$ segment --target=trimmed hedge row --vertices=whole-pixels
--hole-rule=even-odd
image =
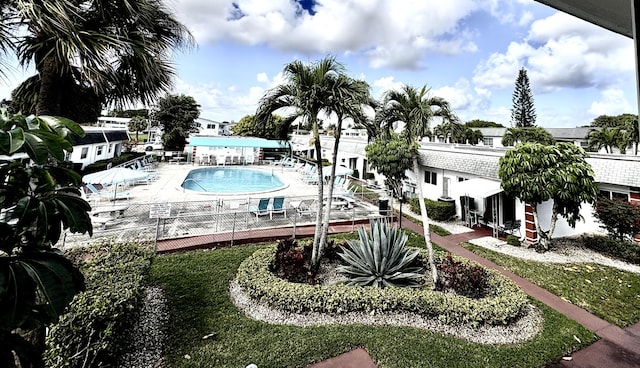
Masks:
[[[342,285],[313,285],[292,283],[275,276],[268,268],[275,258],[276,247],[272,246],[257,251],[240,265],[237,272],[237,281],[249,296],[276,308],[297,313],[312,312],[320,312],[337,314],[355,311],[375,312],[394,311],[407,311],[435,318],[446,324],[456,324],[467,323],[475,325],[487,324],[502,325],[510,323],[522,315],[528,302],[526,294],[509,280],[493,270],[487,270],[489,290],[486,297],[479,299],[474,299],[450,293],[444,293],[427,289],[399,288],[378,288]],[[419,249],[422,257],[426,260],[427,254],[425,250]],[[439,260],[443,259],[443,254],[438,254]]]
[[[611,237],[601,236],[583,236],[582,238],[584,246],[595,251],[621,260],[638,265],[640,265],[640,244],[629,241],[621,241]]]
[[[456,215],[455,202],[446,202],[436,201],[429,199],[424,199],[427,212],[429,218],[435,221],[448,221]],[[420,209],[419,198],[413,196],[409,201],[411,211],[417,214],[421,214]]]
[[[134,322],[143,294],[143,279],[148,273],[154,253],[153,248],[133,243],[124,244],[106,244],[92,247],[76,249],[69,254],[70,258],[78,260],[86,260],[80,267],[85,276],[86,290],[75,297],[69,306],[66,314],[62,316],[58,323],[52,327],[47,338],[47,349],[45,353],[46,367],[92,367],[115,366],[119,357],[124,353],[128,344],[128,330]]]

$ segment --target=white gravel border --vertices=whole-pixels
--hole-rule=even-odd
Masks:
[[[579,239],[572,238],[554,239],[553,249],[542,253],[537,252],[534,248],[528,248],[524,246],[519,247],[510,245],[503,241],[492,237],[483,237],[474,240],[470,240],[469,243],[494,251],[522,259],[545,263],[560,263],[564,264],[573,263],[595,263],[634,273],[640,273],[640,266],[613,259],[581,246],[580,245]]]
[[[507,326],[482,326],[475,328],[469,325],[447,325],[435,319],[425,318],[414,313],[386,312],[378,314],[374,313],[354,312],[342,314],[332,314],[313,312],[301,314],[275,309],[254,300],[247,296],[234,278],[231,284],[229,290],[232,301],[247,317],[272,324],[282,324],[299,326],[303,327],[334,324],[347,325],[353,324],[380,325],[411,327],[430,330],[458,337],[474,343],[487,344],[515,344],[525,342],[533,338],[542,331],[543,323],[542,313],[530,304],[525,315],[517,321]]]

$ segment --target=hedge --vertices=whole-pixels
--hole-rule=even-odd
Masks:
[[[428,216],[431,220],[440,221],[448,221],[456,215],[455,202],[444,202],[425,199],[425,204]],[[417,214],[421,214],[419,202],[419,198],[413,196],[409,201],[411,211]]]
[[[638,265],[640,265],[640,244],[635,242],[618,240],[612,237],[600,236],[583,236],[582,238],[584,246],[595,251],[621,260]]]
[[[45,353],[46,367],[94,367],[115,366],[119,357],[123,355],[128,344],[128,330],[134,322],[143,294],[143,279],[148,273],[154,252],[152,248],[135,243],[115,244],[106,244],[85,248],[78,248],[71,252],[70,259],[87,260],[81,264],[81,269],[85,276],[87,290],[75,296],[68,309],[67,313],[62,316],[57,324],[52,327],[47,338],[47,349]]]
[[[450,293],[444,293],[425,288],[421,289],[407,288],[379,288],[355,286],[348,286],[343,284],[327,285],[311,285],[287,282],[269,271],[269,266],[274,259],[276,247],[272,246],[257,251],[240,265],[237,272],[237,282],[249,296],[276,308],[296,313],[317,312],[336,314],[357,311],[373,312],[404,311],[416,313],[448,324],[495,325],[506,325],[522,316],[528,303],[526,294],[508,279],[493,270],[486,270],[488,277],[488,293],[484,298],[474,299]],[[418,249],[425,260],[427,255],[425,250]],[[439,253],[438,258],[443,260],[443,255]]]

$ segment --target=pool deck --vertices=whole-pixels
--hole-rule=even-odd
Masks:
[[[159,178],[146,184],[136,185],[131,185],[126,188],[130,195],[132,203],[151,203],[197,201],[205,201],[218,198],[231,199],[247,199],[247,193],[239,194],[223,194],[209,193],[205,194],[182,189],[181,185],[190,170],[215,166],[201,166],[189,164],[159,163],[156,170]],[[229,166],[233,167],[242,167],[270,171],[279,176],[287,187],[273,191],[250,194],[251,197],[259,197],[268,192],[268,196],[296,196],[317,195],[319,188],[315,185],[307,184],[302,181],[302,175],[293,169],[266,164],[265,165]]]

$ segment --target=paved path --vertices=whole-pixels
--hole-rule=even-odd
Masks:
[[[625,329],[621,329],[573,304],[566,301],[529,281],[462,247],[459,244],[470,240],[492,235],[489,229],[477,229],[472,232],[443,236],[431,233],[432,241],[452,253],[473,260],[489,268],[495,269],[511,279],[532,297],[579,323],[599,336],[601,340],[571,355],[570,360],[561,360],[548,366],[555,368],[567,367],[580,368],[640,368],[640,322]],[[352,351],[310,366],[307,368],[376,368],[375,364],[364,348],[359,348]],[[291,229],[271,229],[269,236],[264,236],[264,240],[291,237]],[[331,233],[351,232],[355,228],[351,225],[336,225],[329,228]],[[402,220],[403,227],[422,234],[422,227],[407,219]],[[158,250],[177,250],[166,240],[158,243]],[[307,234],[313,236],[313,227],[297,228],[297,235]],[[242,239],[236,239],[237,243],[243,243]],[[193,239],[194,245],[198,243],[197,239]],[[247,240],[252,234],[246,234]]]

